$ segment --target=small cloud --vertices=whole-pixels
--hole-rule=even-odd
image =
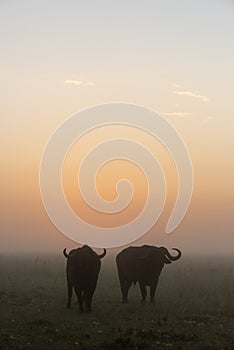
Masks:
[[[190,91],[174,91],[174,94],[187,96],[203,100],[205,102],[207,102],[209,100],[208,97],[207,97],[203,95],[197,94]]]
[[[184,89],[184,87],[183,86],[176,83],[172,83],[172,87],[176,88],[177,89]]]
[[[214,118],[212,116],[208,116],[203,119],[203,123],[207,123]]]
[[[169,116],[175,116],[182,117],[189,116],[192,114],[188,112],[176,112],[166,113],[165,111],[164,115]]]
[[[95,86],[95,83],[93,81],[89,81],[83,84],[86,86]]]
[[[65,80],[64,83],[67,84],[81,85],[84,83],[82,81],[74,80],[67,79],[69,80]]]
[[[87,86],[91,87],[96,85],[95,84],[93,81],[86,81],[88,82],[77,80],[68,79],[63,82],[66,84],[70,84],[78,86]]]

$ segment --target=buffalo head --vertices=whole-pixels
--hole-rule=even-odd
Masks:
[[[82,248],[72,249],[69,253],[69,255],[66,251],[66,248],[64,248],[63,253],[64,255],[67,259],[77,253],[79,249],[83,249],[83,250],[85,249],[86,251],[91,253],[91,254],[95,253],[101,260],[106,254],[106,250],[104,247],[103,252],[102,254],[98,254],[93,251],[88,245],[84,245]]]

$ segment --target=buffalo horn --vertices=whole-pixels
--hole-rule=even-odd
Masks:
[[[166,248],[166,255],[171,261],[175,261],[179,259],[180,258],[182,254],[180,250],[176,248],[171,248],[179,253],[178,254],[177,256],[172,256]]]
[[[63,253],[66,258],[68,258],[69,257],[66,251],[66,248],[64,248]]]
[[[104,252],[101,254],[97,256],[101,259],[106,255],[106,249],[104,247]]]

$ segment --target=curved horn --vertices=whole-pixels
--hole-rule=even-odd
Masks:
[[[64,248],[63,253],[66,258],[68,258],[69,257],[66,251],[66,248]]]
[[[104,247],[104,252],[101,254],[97,256],[101,259],[106,255],[106,249]]]
[[[171,261],[175,261],[179,259],[182,255],[181,251],[180,250],[176,248],[172,248],[172,250],[174,250],[178,252],[178,255],[176,256],[172,256],[166,248],[166,254],[165,254]]]

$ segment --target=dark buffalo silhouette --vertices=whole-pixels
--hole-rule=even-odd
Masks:
[[[101,265],[101,260],[106,254],[106,249],[100,256],[95,252],[88,246],[84,245],[83,247],[71,250],[68,255],[65,248],[63,251],[64,256],[67,258],[66,275],[67,273],[67,291],[68,295],[67,308],[71,308],[71,302],[73,287],[74,287],[77,296],[79,307],[80,312],[83,312],[85,306],[85,311],[90,312],[91,310],[91,305],[93,296],[96,286]]]
[[[146,286],[150,286],[150,298],[151,302],[154,302],[155,293],[161,271],[165,263],[168,264],[179,259],[182,255],[180,249],[172,248],[178,252],[178,256],[172,256],[169,252],[165,247],[157,247],[146,245],[139,247],[129,247],[125,249],[118,254],[116,258],[116,262],[118,270],[119,277],[122,294],[122,299],[123,303],[127,303],[128,296],[128,292],[132,282],[136,283],[138,280],[142,296],[142,301],[144,304],[147,295]]]

